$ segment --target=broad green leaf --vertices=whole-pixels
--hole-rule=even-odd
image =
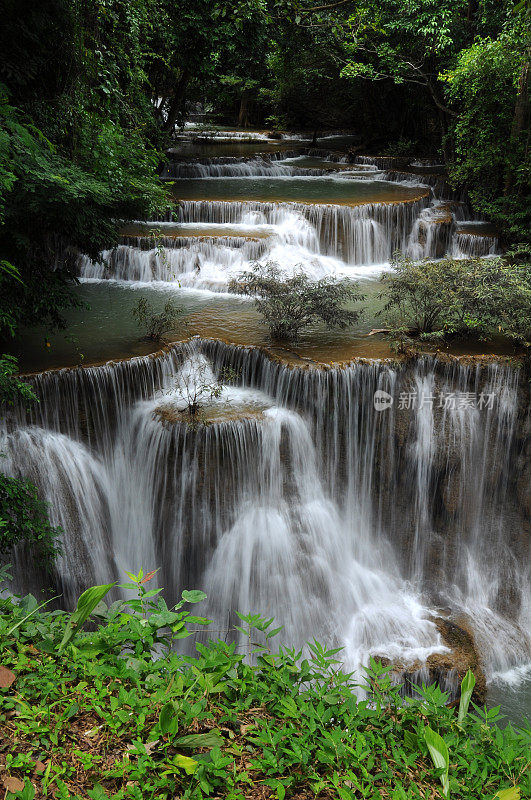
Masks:
[[[191,758],[178,753],[173,760],[175,765],[180,768],[184,770],[187,774],[193,774],[197,770],[198,766],[198,762]]]
[[[197,590],[184,590],[182,593],[182,597],[185,602],[193,603],[197,603],[202,601],[206,599],[207,595],[203,591]]]
[[[458,722],[462,723],[467,714],[475,683],[475,678],[471,670],[469,668],[461,684],[461,694],[458,715]]]
[[[63,638],[57,651],[61,652],[72,640],[75,636],[78,630],[83,624],[114,585],[115,583],[94,586],[85,591],[79,598],[76,609],[70,616]]]
[[[424,732],[424,737],[430,753],[433,762],[436,768],[445,770],[440,777],[441,782],[443,789],[443,794],[449,798],[449,755],[447,745],[438,733],[427,727]]]
[[[499,800],[520,800],[521,795],[519,786],[514,786],[506,789],[499,790],[494,797],[494,800],[498,799]]]
[[[178,729],[178,720],[177,720],[175,707],[172,702],[167,702],[161,710],[159,717],[159,725],[160,729],[163,734],[174,735],[177,733]]]
[[[212,730],[207,733],[201,734],[193,734],[181,737],[175,740],[174,744],[178,747],[185,749],[200,748],[207,748],[220,747],[224,744],[224,740],[218,730]]]

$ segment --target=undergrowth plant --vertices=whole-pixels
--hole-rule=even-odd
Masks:
[[[240,650],[234,641],[214,638],[183,650],[181,642],[207,630],[208,620],[192,614],[188,606],[206,599],[202,591],[183,592],[178,602],[167,605],[156,582],[157,572],[138,572],[120,588],[126,599],[112,599],[116,584],[93,587],[82,595],[73,614],[41,607],[35,598],[5,596],[0,599],[0,779],[6,789],[6,800],[48,797],[126,800],[225,798],[232,800],[255,798],[407,800],[446,797],[474,800],[515,800],[530,797],[529,758],[530,730],[498,727],[499,709],[469,708],[474,679],[470,672],[463,681],[459,710],[448,705],[448,696],[437,686],[419,686],[419,697],[403,700],[387,669],[372,659],[367,671],[367,696],[360,701],[352,676],[342,670],[339,651],[311,641],[303,652],[271,642],[282,634],[271,619],[241,613],[239,629],[249,642]],[[90,631],[82,627],[91,618]]]

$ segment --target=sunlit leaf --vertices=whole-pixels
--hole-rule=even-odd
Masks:
[[[469,668],[461,684],[461,694],[458,715],[458,722],[462,723],[467,714],[474,687],[476,682],[472,672]]]
[[[443,789],[443,793],[446,797],[450,797],[449,784],[449,755],[447,745],[438,733],[427,727],[424,732],[424,737],[430,753],[433,762],[436,768],[445,770],[440,777],[441,782]]]

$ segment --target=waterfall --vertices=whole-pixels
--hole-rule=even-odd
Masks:
[[[276,177],[292,175],[294,171],[292,167],[267,160],[263,158],[259,158],[231,163],[214,163],[204,164],[199,162],[187,163],[170,163],[163,174],[163,178],[182,179],[212,177],[229,177],[262,176],[272,175]]]
[[[436,256],[448,240],[448,230],[432,213],[426,197],[406,203],[387,203],[352,206],[287,203],[182,201],[180,208],[181,221],[177,229],[182,232],[185,225],[206,226],[217,226],[216,235],[144,237],[126,237],[125,243],[102,253],[97,263],[82,255],[79,260],[79,276],[88,280],[108,279],[143,282],[163,281],[177,283],[183,287],[226,292],[228,281],[255,263],[277,262],[287,275],[301,268],[314,279],[346,274],[352,277],[372,273],[387,264],[396,249]],[[246,235],[223,235],[223,226],[235,234],[240,230]],[[428,233],[422,240],[422,233],[427,226]]]
[[[498,238],[495,236],[467,233],[458,230],[454,239],[453,248],[453,256],[456,258],[473,258],[482,257],[498,253]]]
[[[32,426],[17,429],[7,435],[0,436],[0,451],[3,455],[2,466],[5,473],[14,477],[28,478],[37,487],[39,494],[49,505],[49,518],[52,525],[61,527],[62,533],[59,539],[60,553],[56,561],[58,589],[63,595],[66,604],[71,607],[79,596],[80,588],[95,583],[101,575],[110,574],[116,569],[110,537],[109,496],[111,492],[105,466],[97,455],[93,454],[84,444],[61,433]],[[28,567],[27,558],[15,564],[17,571],[25,575],[29,589],[36,580],[35,570]]]
[[[108,279],[144,282],[161,281],[178,283],[182,286],[192,286],[197,288],[226,290],[228,273],[235,274],[261,258],[267,250],[266,240],[238,237],[203,237],[196,239],[190,237],[180,243],[173,242],[171,247],[159,247],[147,250],[137,246],[120,245],[109,251],[103,251],[98,262],[94,262],[86,256],[81,256],[79,266],[79,276],[85,279]]]
[[[425,258],[441,258],[451,250],[455,227],[452,215],[446,203],[437,202],[422,211],[416,219],[407,242],[406,254],[416,261]]]
[[[525,491],[517,495],[519,453],[523,452],[525,422],[518,371],[507,365],[446,363],[426,357],[413,364],[369,362],[328,369],[304,369],[284,366],[256,348],[230,346],[218,341],[195,339],[152,356],[96,367],[56,371],[27,378],[42,401],[28,412],[22,406],[8,415],[2,448],[8,473],[29,476],[52,505],[52,521],[65,529],[65,555],[58,577],[68,602],[91,580],[102,582],[118,577],[117,570],[162,567],[159,576],[170,600],[188,586],[202,587],[210,597],[205,613],[221,631],[233,623],[235,611],[260,611],[284,624],[283,641],[298,647],[310,636],[345,647],[344,660],[354,670],[373,653],[403,664],[424,662],[429,655],[446,650],[433,620],[441,608],[466,621],[473,633],[488,677],[493,678],[530,662],[528,539],[525,535]],[[206,423],[190,427],[183,417],[189,385],[203,387]],[[393,401],[385,411],[374,407],[374,391],[386,391]],[[236,377],[223,384],[225,367],[231,367]],[[209,387],[220,382],[219,390],[211,396]]]
[[[286,215],[296,215],[308,221],[315,230],[323,253],[338,258],[351,265],[376,264],[387,263],[395,249],[406,249],[408,237],[418,214],[430,202],[427,196],[409,202],[391,203],[369,203],[356,206],[288,203],[210,201],[182,201],[179,208],[180,219],[184,222],[241,223],[251,213],[258,215],[263,222],[276,225],[282,224],[286,219]]]
[[[387,181],[396,182],[408,186],[429,186],[435,199],[442,200],[460,202],[468,204],[468,196],[466,190],[462,188],[453,189],[444,174],[436,173],[417,173],[394,170],[382,172],[381,179]]]
[[[364,165],[373,166],[381,170],[388,170],[407,165],[408,159],[406,158],[375,156],[369,156],[357,155],[354,163],[356,163]]]

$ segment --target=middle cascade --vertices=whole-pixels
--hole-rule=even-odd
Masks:
[[[179,233],[184,234],[173,237],[164,236],[157,245],[150,237],[126,238],[124,243],[112,250],[104,251],[96,264],[87,256],[80,256],[79,269],[81,278],[95,280],[108,279],[149,283],[155,281],[171,282],[186,287],[226,292],[228,281],[250,267],[253,262],[277,262],[288,275],[300,267],[314,279],[330,275],[349,275],[353,277],[378,274],[389,262],[395,250],[408,251],[417,218],[428,202],[427,198],[399,203],[374,203],[352,206],[287,203],[204,201],[185,201],[181,203]],[[151,227],[163,229],[164,223],[154,223]],[[201,235],[186,235],[189,231],[197,232]],[[208,234],[213,228],[216,232],[215,237]]]
[[[310,168],[298,166],[299,159],[288,158],[286,162],[259,156],[251,159],[219,159],[214,163],[178,163],[170,165],[177,180],[174,191],[183,195],[167,218],[137,223],[147,235],[125,236],[117,248],[103,252],[97,264],[84,255],[79,258],[79,277],[88,280],[113,280],[145,283],[162,282],[208,291],[226,291],[228,282],[256,262],[276,262],[288,274],[300,268],[314,279],[332,275],[352,277],[373,277],[388,265],[394,251],[418,250],[417,238],[425,240],[424,230],[432,224],[427,215],[421,229],[417,224],[419,217],[430,205],[430,187],[421,184],[401,188],[396,182],[382,181],[380,173],[367,170],[348,171],[323,158],[309,158]],[[429,238],[422,251],[427,256],[438,256],[442,243]],[[187,180],[188,173],[202,176]]]

